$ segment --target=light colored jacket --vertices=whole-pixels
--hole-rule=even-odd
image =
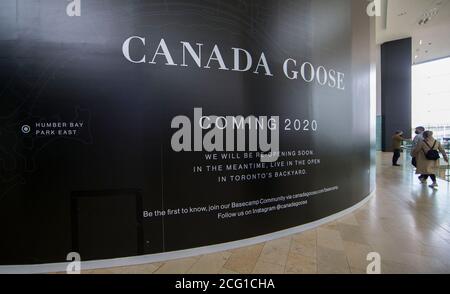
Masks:
[[[425,155],[430,149],[431,146],[432,148],[435,141],[436,143],[433,149],[439,151],[447,161],[448,158],[444,149],[440,143],[432,138],[427,138],[429,139],[420,141],[413,151],[413,155],[417,161],[417,165],[416,174],[427,175],[433,174],[437,174],[440,166],[439,160],[428,160]]]

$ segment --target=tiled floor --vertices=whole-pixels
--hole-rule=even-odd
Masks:
[[[159,263],[136,266],[84,271],[88,273],[223,273],[229,274],[240,273],[284,273],[297,274],[320,273],[364,273],[368,263],[365,258],[369,252],[379,252],[382,259],[382,273],[450,273],[450,185],[441,180],[439,191],[434,191],[419,183],[408,164],[398,168],[390,167],[390,154],[379,154],[378,165],[377,194],[364,207],[337,221],[303,233],[248,247],[212,254]]]

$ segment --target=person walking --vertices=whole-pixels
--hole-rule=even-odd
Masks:
[[[402,137],[403,133],[402,131],[397,131],[393,137],[392,136],[392,141],[394,153],[392,160],[392,165],[395,166],[400,166],[398,163],[398,161],[401,155],[401,149],[402,143],[405,139]]]
[[[445,151],[440,142],[433,138],[433,132],[429,131],[425,131],[423,134],[423,140],[419,142],[413,151],[413,154],[417,161],[417,165],[416,174],[420,174],[419,179],[421,183],[426,184],[429,176],[433,182],[429,187],[434,189],[438,189],[438,186],[436,177],[436,173],[439,168],[440,164],[439,160],[440,158],[439,151],[443,156],[444,160],[448,163],[448,157]]]
[[[415,148],[423,139],[423,132],[425,132],[425,128],[420,126],[415,129],[415,133],[416,135],[412,141],[411,150],[412,162],[411,162],[413,166],[417,168],[417,161],[415,157],[413,156],[413,152]]]

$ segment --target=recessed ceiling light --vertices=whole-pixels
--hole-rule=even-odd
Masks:
[[[418,59],[418,55],[415,55],[415,59]]]
[[[422,14],[422,19],[420,19],[418,24],[421,26],[426,24],[434,17],[438,15],[439,9],[436,7],[430,10],[429,10]]]
[[[422,45],[423,43],[422,39],[421,41],[420,39],[419,44]]]

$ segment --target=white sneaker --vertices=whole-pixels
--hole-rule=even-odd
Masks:
[[[438,190],[438,184],[436,183],[432,183],[434,184],[429,185],[429,187],[435,190]]]

